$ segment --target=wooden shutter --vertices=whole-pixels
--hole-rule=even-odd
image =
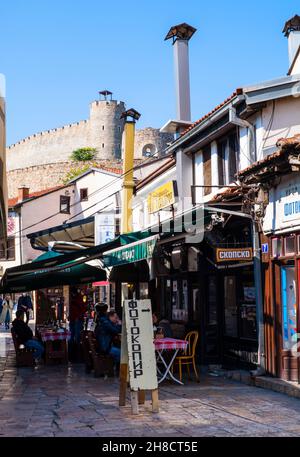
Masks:
[[[204,186],[211,186],[211,148],[212,147],[208,146],[203,149],[203,168],[204,182]],[[211,193],[211,187],[204,187],[204,195],[207,195]]]

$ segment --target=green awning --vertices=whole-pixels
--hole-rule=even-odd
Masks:
[[[11,292],[11,293],[16,292],[31,291],[43,288],[65,285],[71,285],[93,283],[91,282],[106,280],[106,272],[100,268],[95,267],[84,263],[73,266],[72,262],[63,263],[58,267],[51,268],[38,269],[29,273],[16,275],[10,275],[8,270],[2,279],[1,290],[2,293]],[[31,268],[34,269],[34,263],[38,263],[42,261],[47,261],[56,258],[62,260],[64,256],[52,251],[50,251],[39,256],[31,265]]]
[[[101,260],[106,267],[110,267],[120,265],[136,262],[143,260],[152,258],[152,257],[158,237],[158,234],[144,239],[127,244],[125,247],[119,247],[105,252]]]

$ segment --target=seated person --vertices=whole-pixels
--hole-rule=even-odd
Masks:
[[[105,354],[109,354],[113,357],[116,364],[120,364],[120,354],[121,352],[119,348],[113,346],[113,340],[115,336],[121,333],[121,327],[117,313],[115,311],[111,311],[107,314],[102,314],[99,318],[99,322],[95,330],[95,335],[97,339],[99,345],[100,351],[104,352]]]
[[[163,329],[163,333],[165,338],[173,338],[173,333],[169,320],[163,317],[159,322],[159,324],[158,326]]]
[[[163,337],[168,338],[172,338],[173,336],[172,327],[171,329],[170,323],[167,319],[163,317],[160,321],[158,314],[155,311],[152,315],[153,326],[154,332],[158,331],[158,329],[160,333],[163,333]]]
[[[97,324],[99,323],[101,317],[106,315],[107,314],[108,306],[106,303],[102,302],[99,303],[96,303],[95,308],[94,307],[95,311],[94,319]]]
[[[24,345],[27,348],[35,349],[34,350],[35,359],[41,359],[44,349],[43,345],[33,336],[33,333],[29,326],[24,321],[24,311],[20,310],[17,310],[15,319],[12,323],[12,327],[17,337],[19,343]]]

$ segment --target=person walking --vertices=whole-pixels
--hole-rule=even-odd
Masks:
[[[7,313],[9,310],[9,301],[10,297],[9,295],[5,295],[5,297],[2,303],[2,309],[0,317],[0,322],[1,324],[5,324],[6,329],[7,328],[6,323]]]
[[[31,298],[29,294],[27,293],[21,293],[23,294],[19,297],[18,304],[18,308],[16,309],[23,311],[26,316],[26,324],[28,324],[30,316],[30,310],[33,310],[33,307]]]
[[[14,305],[10,295],[8,294],[6,294],[2,304],[3,306],[3,310],[6,309],[6,314],[4,322],[5,324],[5,328],[8,329],[9,329],[10,324],[12,321],[12,313]]]

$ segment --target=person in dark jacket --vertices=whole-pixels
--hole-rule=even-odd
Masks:
[[[120,348],[113,346],[113,340],[115,336],[121,333],[121,325],[118,323],[119,321],[117,313],[115,311],[111,311],[107,314],[104,314],[99,317],[99,322],[95,331],[95,334],[101,351],[112,356],[117,364],[121,363],[120,362]]]
[[[24,293],[19,297],[18,302],[18,310],[23,311],[26,316],[26,324],[28,324],[30,315],[30,310],[33,310],[33,306],[31,298],[29,294],[28,293]]]
[[[24,312],[21,310],[17,310],[15,319],[12,323],[12,327],[17,337],[19,343],[23,345],[28,348],[34,349],[36,359],[40,359],[43,355],[44,349],[43,345],[33,336],[33,333],[29,326],[24,322]]]

